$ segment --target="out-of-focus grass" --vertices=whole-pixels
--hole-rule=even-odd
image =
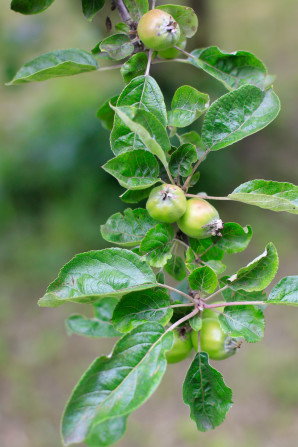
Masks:
[[[32,17],[24,17],[9,11],[9,1],[2,7],[0,19],[1,85],[0,132],[1,144],[0,161],[1,277],[0,316],[2,337],[0,342],[1,394],[0,445],[4,447],[60,447],[59,419],[72,387],[95,356],[109,352],[113,341],[91,340],[65,336],[64,319],[72,313],[82,310],[75,305],[52,309],[39,309],[35,303],[49,282],[55,278],[60,267],[76,253],[106,246],[100,236],[99,227],[109,215],[124,207],[118,196],[122,189],[99,168],[111,155],[106,131],[102,129],[95,116],[96,110],[107,97],[116,93],[123,87],[119,73],[92,73],[65,79],[8,88],[3,85],[24,62],[37,55],[55,48],[79,47],[89,50],[103,35],[105,14],[92,25],[85,21],[80,11],[80,2],[66,1],[54,3],[46,13]],[[296,373],[297,366],[298,316],[294,309],[266,309],[267,322],[265,340],[257,345],[245,345],[237,356],[216,364],[233,390],[235,404],[223,425],[212,433],[198,433],[181,398],[181,386],[189,362],[169,367],[161,387],[145,406],[131,416],[126,437],[118,445],[124,447],[155,446],[257,447],[293,446],[297,444],[298,388]],[[297,182],[297,135],[294,92],[297,87],[297,40],[296,36],[297,10],[295,0],[271,0],[244,2],[209,0],[209,42],[226,50],[247,49],[256,53],[277,76],[276,89],[280,96],[283,108],[279,118],[268,128],[233,147],[211,155],[209,160],[202,166],[200,189],[216,195],[225,195],[239,184],[252,178],[264,178]],[[275,243],[280,254],[280,276],[297,273],[296,216],[273,213],[238,204],[218,204],[223,220],[253,225],[254,238],[248,251],[238,256],[228,256],[229,272],[258,255],[270,239]],[[152,73],[162,85],[168,104],[175,88],[186,83],[211,93],[213,99],[223,91],[222,87],[194,68],[167,65],[152,68]],[[90,312],[87,306],[81,312]]]

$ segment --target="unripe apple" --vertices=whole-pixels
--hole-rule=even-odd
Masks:
[[[175,185],[169,184],[163,184],[153,189],[150,194],[146,206],[147,210],[151,217],[161,222],[168,223],[173,223],[177,221],[184,213],[186,209],[187,201],[183,192],[182,189]]]
[[[212,236],[220,235],[220,231],[223,227],[222,221],[219,219],[219,215],[217,211],[210,203],[203,199],[198,197],[187,201],[186,210],[184,214],[177,223],[181,231],[188,236],[199,239],[203,239]]]
[[[165,50],[169,48],[174,47],[179,40],[181,35],[180,29],[178,24],[171,15],[164,11],[157,9],[153,9],[142,16],[139,22],[137,30],[140,40],[149,48],[153,50],[160,51]]]

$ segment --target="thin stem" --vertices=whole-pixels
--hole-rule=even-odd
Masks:
[[[183,241],[179,239],[175,238],[174,237],[174,241],[178,242],[184,246],[185,246],[186,249],[190,248],[188,247],[190,246]]]
[[[191,174],[188,176],[182,188],[185,192],[188,188],[188,186],[192,177],[195,173],[200,164],[202,163],[209,153],[210,151],[210,149],[207,149],[204,153],[203,155],[198,161],[192,170]]]
[[[116,6],[123,22],[128,23],[132,21],[132,19],[128,12],[128,11],[125,5],[123,0],[116,0]]]
[[[191,303],[188,304],[186,303],[184,304],[178,304],[167,306],[171,308],[187,307],[192,307],[195,305]]]
[[[197,59],[197,57],[196,57],[190,53],[185,50],[180,48],[176,46],[173,48],[175,48],[184,54],[188,57],[192,58],[193,59]]]
[[[149,52],[148,59],[147,68],[146,66],[145,76],[147,77],[149,75],[151,63],[152,62],[152,58],[153,50],[150,49]]]
[[[219,307],[237,306],[246,305],[259,305],[266,304],[266,302],[262,301],[238,301],[233,302],[229,302],[218,304],[219,303],[207,305],[209,304],[204,305],[205,308],[211,309]]]
[[[175,183],[171,174],[169,170],[168,166],[165,166],[166,171],[169,179],[172,184],[175,185]]]
[[[122,64],[118,64],[116,65],[101,67],[98,68],[97,71],[105,71],[109,70],[118,69],[122,67]]]
[[[186,60],[182,59],[174,59],[170,60],[155,60],[151,61],[151,65],[160,64],[158,63],[175,62],[183,62]],[[123,64],[116,64],[118,65],[114,65],[102,67],[98,68],[97,71],[104,71],[116,69],[120,69],[121,68]]]
[[[187,198],[188,197],[201,198],[205,199],[214,200],[232,200],[227,197],[219,197],[203,195],[197,195],[189,194],[185,194]]]
[[[181,291],[170,286],[165,284],[157,283],[159,287],[165,288],[180,295],[185,297],[191,301],[195,304],[195,300],[189,295]]]
[[[154,9],[156,5],[156,0],[152,0],[152,9]]]
[[[173,330],[180,325],[187,321],[193,317],[198,314],[199,310],[199,309],[196,308],[190,313],[179,320],[177,321],[166,330],[166,332],[172,331]]]
[[[218,294],[225,290],[230,286],[228,285],[224,286],[223,288],[219,289],[211,295],[206,298],[203,299],[203,301],[206,301],[213,298],[214,297]],[[210,306],[209,304],[208,308]]]

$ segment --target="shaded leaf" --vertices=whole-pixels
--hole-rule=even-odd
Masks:
[[[156,81],[151,76],[138,76],[131,81],[124,89],[120,95],[116,107],[131,106],[151,112],[161,123],[163,126],[167,126],[167,118],[166,109],[162,93]],[[144,149],[147,147],[136,134],[136,133],[124,124],[118,116],[116,116],[113,129],[111,135],[111,147],[115,155],[135,149]]]
[[[185,403],[190,406],[190,416],[196,423],[198,430],[205,432],[215,428],[223,422],[227,413],[232,405],[232,390],[226,386],[224,382],[221,374],[209,365],[207,353],[201,352],[196,355],[187,373],[183,387],[183,399]]]
[[[267,300],[266,292],[263,290],[255,292],[248,292],[244,290],[238,289],[240,290],[233,290],[229,288],[222,291],[222,294],[225,300],[225,301],[229,302],[238,301],[259,301],[263,302]],[[227,282],[228,277],[224,277],[224,282],[222,277],[221,281],[225,284],[229,284],[228,280]]]
[[[148,58],[146,54],[141,52],[135,54],[127,61],[123,64],[120,70],[121,73],[125,83],[129,83],[134,78],[139,76],[144,75],[148,62]]]
[[[114,311],[113,318],[113,324],[116,329],[122,332],[128,332],[139,325],[147,321],[154,322],[158,322],[162,325],[166,325],[170,320],[174,311],[170,307],[170,297],[164,290],[158,289],[152,289],[147,291],[133,292],[123,297],[118,303]]]
[[[246,249],[250,242],[252,237],[252,230],[250,226],[243,227],[236,223],[225,223],[222,232],[222,237],[218,238],[219,237],[213,237],[212,239],[216,244],[216,246],[224,250],[226,253],[231,254],[240,252]]]
[[[192,170],[192,166],[197,160],[197,155],[195,146],[191,144],[184,144],[173,152],[169,163],[169,167],[171,174],[175,177],[181,176],[186,177],[191,174]]]
[[[202,261],[206,262],[210,260],[222,260],[224,255],[224,251],[223,249],[218,247],[213,243],[212,238],[201,239],[197,239],[189,238],[191,249],[198,255]]]
[[[109,298],[104,298],[98,303],[94,305],[94,307],[96,314],[94,318],[87,318],[82,315],[74,315],[70,317],[66,320],[66,324],[67,330],[69,334],[73,333],[89,337],[117,337],[122,334],[116,331],[110,322],[115,307],[118,301],[118,298],[107,297]]]
[[[130,37],[125,34],[120,33],[118,34],[114,34],[106,38],[101,42],[99,46],[100,50],[107,53],[112,59],[117,60],[121,60],[129,56],[133,53],[134,49],[134,45],[131,41]]]
[[[152,187],[141,190],[128,190],[123,193],[120,197],[123,202],[128,203],[137,203],[144,199],[148,198],[151,191],[155,186],[153,185]]]
[[[65,445],[82,442],[88,437],[94,425],[114,418],[118,418],[129,414],[143,404],[157,388],[166,369],[165,351],[171,349],[173,342],[173,334],[164,332],[163,327],[156,323],[144,323],[118,341],[110,357],[100,357],[94,361],[78,383],[66,407],[62,421],[62,436]]]
[[[128,128],[136,135],[137,135],[147,149],[153,154],[157,156],[164,166],[167,166],[167,152],[171,149],[170,142],[165,129],[158,119],[150,112],[127,106],[125,107],[113,107],[117,115]],[[135,149],[132,146],[131,149]]]
[[[214,292],[218,284],[217,277],[216,273],[208,266],[200,267],[192,271],[189,277],[189,284],[191,289],[206,294],[210,294]]]
[[[142,15],[149,11],[149,7],[148,0],[124,0],[124,3],[130,15],[134,21],[138,22]]]
[[[182,144],[191,144],[195,146],[196,148],[197,155],[198,159],[202,157],[205,153],[206,149],[201,137],[198,133],[194,131],[191,131],[179,136],[179,138]]]
[[[165,271],[169,274],[177,281],[181,281],[185,278],[187,271],[186,273],[186,268],[184,260],[179,256],[175,254],[172,255],[172,256],[167,262],[164,267]]]
[[[248,342],[252,343],[260,341],[264,335],[265,322],[264,317],[262,310],[253,306],[249,305],[245,305],[243,306],[237,306],[225,307],[223,314],[219,315],[219,319],[221,326],[225,332],[229,333],[229,336],[234,337],[242,337]]]
[[[11,3],[11,9],[17,12],[27,15],[35,14],[40,13],[46,10],[54,1],[55,0],[12,0]]]
[[[172,100],[171,106],[172,110],[168,114],[168,120],[170,126],[181,127],[185,127],[190,125],[197,119],[206,111],[209,106],[209,95],[200,92],[194,88],[189,86],[183,86],[177,89]]]
[[[97,112],[97,118],[99,118],[104,128],[110,131],[112,129],[114,120],[115,113],[113,109],[110,106],[111,103],[114,107],[116,105],[118,98],[118,96],[114,96],[106,101],[99,109]]]
[[[160,223],[148,231],[146,235],[142,241],[140,247],[140,253],[146,255],[146,259],[148,263],[152,266],[159,268],[163,267],[167,263],[168,259],[172,256],[171,252],[173,237],[174,239],[174,231],[172,226],[170,225]]]
[[[105,2],[105,0],[82,0],[82,7],[83,13],[86,18],[90,20],[94,19],[93,18],[100,9],[104,6]]]

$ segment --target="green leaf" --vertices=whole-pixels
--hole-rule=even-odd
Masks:
[[[225,307],[223,314],[219,315],[219,320],[222,327],[225,332],[229,333],[229,336],[234,337],[243,337],[247,342],[254,343],[259,341],[263,338],[264,334],[265,323],[264,316],[262,310],[253,306],[249,305],[242,306]]]
[[[235,290],[242,289],[249,292],[264,290],[272,281],[277,271],[279,262],[277,252],[275,246],[270,242],[266,247],[264,252],[245,267],[240,269],[235,275],[231,276],[228,280],[229,287]]]
[[[172,226],[170,225],[160,223],[148,231],[146,235],[142,241],[140,247],[140,253],[146,255],[146,259],[149,264],[154,267],[160,268],[164,266],[172,255],[171,253],[172,243],[174,236],[174,231]]]
[[[205,432],[218,426],[224,421],[226,414],[232,405],[232,391],[226,385],[221,374],[209,365],[207,353],[203,352],[197,354],[192,363],[187,373],[183,387],[183,399],[185,403],[190,406],[190,416],[196,423],[198,430]]]
[[[101,50],[100,46],[103,41],[103,39],[99,41],[91,51],[92,55],[94,55],[103,60],[112,61],[113,61],[113,58],[109,56],[110,55],[106,52]]]
[[[298,306],[298,276],[289,276],[283,278],[272,290],[269,295],[268,299],[268,303],[273,304],[284,304]]]
[[[165,127],[167,124],[167,118],[166,109],[162,93],[156,81],[150,76],[140,76],[133,79],[124,89],[120,95],[116,107],[131,106],[151,112],[161,123]],[[136,133],[124,124],[118,116],[116,116],[113,129],[111,135],[111,148],[115,155],[134,149],[144,149],[147,147],[136,134]]]
[[[205,267],[200,267],[192,271],[192,272],[189,276],[189,284],[191,289],[199,292],[205,294],[210,294],[214,292],[218,284],[217,277],[216,273],[208,266],[203,266]]]
[[[214,151],[224,148],[262,129],[275,119],[279,112],[280,108],[279,99],[272,90],[264,91],[252,85],[246,85],[222,96],[212,104],[205,116],[202,128],[202,139],[207,149]]]
[[[217,247],[223,249],[226,253],[231,254],[240,252],[246,249],[250,242],[252,237],[252,230],[250,226],[243,227],[236,223],[225,223],[222,232],[221,230],[222,236],[221,238],[216,237],[212,238]]]
[[[189,304],[189,299],[183,296],[180,293],[173,291],[170,292],[171,299],[173,303],[177,302],[178,303],[185,303]],[[184,293],[189,294],[190,291],[189,286],[188,279],[186,278],[178,284],[176,285],[175,289]],[[174,309],[174,313],[180,308],[176,309]]]
[[[67,49],[65,50],[58,50],[46,53],[33,59],[25,64],[16,74],[14,78],[6,85],[12,85],[29,82],[42,81],[57,77],[69,76],[91,71],[97,70],[98,66],[97,62],[90,53],[80,49]]]
[[[205,261],[205,265],[209,266],[217,275],[223,273],[226,269],[226,265],[221,262],[222,261],[211,260],[206,262]]]
[[[173,310],[169,308],[170,304],[170,297],[164,290],[158,289],[152,289],[147,291],[133,292],[123,297],[115,308],[112,321],[115,328],[121,332],[129,332],[134,328],[147,321],[154,322],[158,322],[164,326],[169,322],[173,314]]]
[[[96,14],[104,5],[105,4],[105,0],[82,0],[82,7],[83,13],[86,18],[91,21]]]
[[[163,327],[157,323],[144,323],[118,341],[110,357],[100,357],[94,361],[78,383],[66,407],[62,421],[62,436],[65,445],[83,442],[89,435],[95,424],[130,414],[146,401],[156,389],[161,380],[166,368],[165,351],[171,349],[173,342],[173,333],[165,332]]]
[[[124,0],[124,3],[130,15],[134,21],[138,22],[142,15],[149,11],[149,7],[148,0]]]
[[[148,231],[157,224],[157,221],[150,216],[147,210],[141,208],[133,210],[129,208],[124,211],[124,216],[120,212],[111,216],[106,223],[100,227],[102,236],[106,241],[120,245],[124,247],[132,247],[139,244],[145,236]]]
[[[144,199],[148,198],[151,191],[155,186],[154,185],[149,188],[148,188],[141,190],[128,190],[123,193],[120,197],[123,202],[128,203],[137,203]]]
[[[101,106],[97,112],[97,118],[99,118],[104,128],[110,131],[113,127],[114,118],[115,114],[114,110],[110,107],[110,103],[114,106],[116,105],[118,98],[118,96],[114,96],[108,100]]]
[[[195,146],[191,144],[184,144],[173,152],[169,164],[169,168],[171,173],[175,178],[180,176],[185,177],[189,176],[192,171],[192,166],[197,160],[197,155]]]
[[[179,136],[179,138],[182,144],[191,144],[195,146],[196,147],[197,157],[198,159],[202,157],[204,154],[206,150],[205,146],[202,140],[200,135],[196,132],[195,131],[191,131],[189,132]]]
[[[40,13],[46,10],[54,1],[55,0],[12,0],[11,3],[11,9],[17,12],[27,15],[35,14]]]
[[[147,111],[138,109],[133,107],[126,106],[124,107],[113,107],[116,113],[123,122],[134,134],[138,136],[144,145],[150,152],[158,157],[165,167],[167,165],[167,159],[166,154],[171,148],[170,142],[165,129],[158,119],[151,113]],[[135,149],[132,145],[131,149]]]
[[[148,62],[148,58],[146,54],[141,52],[135,54],[127,61],[123,64],[120,70],[121,73],[125,83],[127,84],[133,79],[137,77],[145,74],[146,69]]]
[[[246,51],[239,51],[230,53],[222,51],[217,46],[211,46],[213,47],[195,50],[191,53],[195,58],[189,58],[189,62],[195,66],[202,69],[209,74],[224,84],[225,87],[230,90],[236,89],[245,84],[253,84],[260,88],[264,89],[267,82],[267,70],[264,64],[251,53]]]
[[[266,301],[267,297],[266,296],[266,292],[262,291],[252,292],[248,292],[244,290],[238,289],[240,290],[233,290],[229,288],[222,291],[222,294],[225,300],[225,301],[229,302],[238,301],[259,301],[263,302]],[[225,284],[229,284],[228,280],[227,282],[228,277],[226,277],[221,279],[224,283]]]
[[[290,183],[284,182],[270,181],[259,179],[261,180],[253,180],[245,183],[236,188],[228,197],[232,200],[238,201],[263,208],[278,212],[283,211],[295,214],[298,214],[298,187]]]
[[[159,174],[159,166],[157,161],[153,155],[150,152],[140,149],[134,151],[123,153],[108,161],[103,167],[104,170],[113,176],[118,180],[120,185],[127,189],[137,190],[149,187],[160,181]]]
[[[73,333],[89,337],[117,337],[122,334],[116,331],[110,322],[114,310],[118,301],[118,298],[107,297],[109,298],[104,298],[98,303],[94,305],[96,316],[95,318],[87,318],[82,315],[74,315],[70,317],[66,320],[66,324],[67,330],[69,334]]]
[[[216,246],[213,246],[213,243],[212,238],[201,239],[197,239],[189,238],[190,244],[190,246],[195,253],[199,256],[201,260],[206,262],[210,260],[218,260],[218,261],[222,260],[224,255],[224,251],[223,249]]]
[[[197,315],[193,317],[189,320],[189,323],[191,327],[194,331],[200,331],[202,327],[202,318],[198,315]]]
[[[181,281],[185,278],[187,273],[185,263],[183,259],[175,254],[174,253],[170,259],[168,259],[168,260],[164,267],[165,271],[169,274],[177,281]]]
[[[194,88],[189,86],[182,86],[176,90],[171,105],[172,110],[168,114],[168,120],[170,126],[181,127],[185,127],[190,125],[196,120],[208,109],[210,100],[208,95],[200,92]]]
[[[115,25],[115,29],[121,33],[129,34],[130,30],[130,29],[129,25],[125,24],[127,23],[121,22]]]
[[[127,415],[122,417],[110,419],[105,421],[98,424],[94,424],[91,428],[89,433],[85,441],[86,445],[90,447],[105,447],[115,443],[124,435],[126,428],[127,419],[129,415]]]
[[[156,8],[165,11],[171,15],[177,22],[183,34],[188,38],[193,37],[197,31],[198,27],[198,19],[196,14],[192,8],[184,6],[174,5],[163,5]]]
[[[110,36],[106,38],[101,42],[99,46],[100,50],[107,53],[112,59],[117,60],[121,60],[129,56],[133,53],[134,49],[134,45],[131,41],[130,37],[125,34],[119,33]]]
[[[134,290],[142,290],[156,286],[156,279],[154,274],[150,268],[143,262],[139,256],[128,250],[116,248],[110,248],[102,250],[88,252],[77,255],[68,263],[62,268],[56,280],[50,284],[44,297],[39,300],[39,305],[43,307],[55,307],[66,302],[93,303],[101,298],[113,296],[120,297]]]

